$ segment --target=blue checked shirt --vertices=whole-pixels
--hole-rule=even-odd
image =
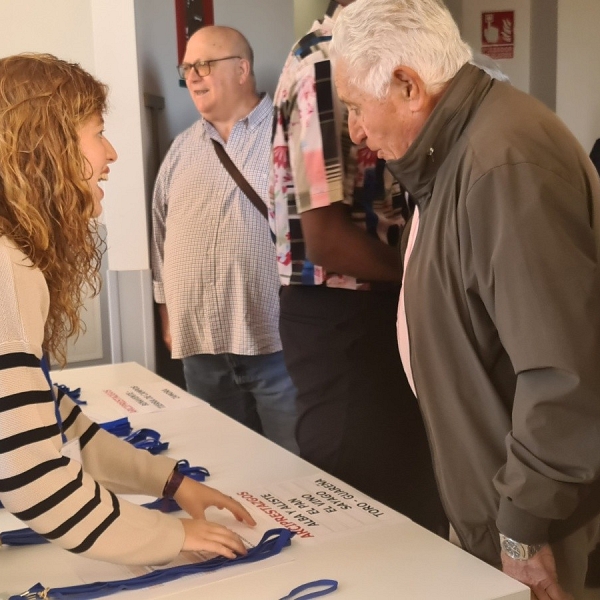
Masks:
[[[267,199],[272,126],[272,101],[266,95],[249,115],[235,124],[226,145],[210,122],[200,119],[176,138],[162,164],[155,185],[153,204],[152,268],[155,301],[166,304],[170,320],[173,358],[180,358],[198,354],[233,353],[243,355],[267,354],[281,350],[278,328],[279,308],[278,296],[279,284],[274,247],[266,220],[239,189],[218,159],[210,140],[214,138],[220,142],[236,165],[262,199]]]

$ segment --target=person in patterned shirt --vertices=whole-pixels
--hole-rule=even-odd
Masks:
[[[447,535],[447,521],[438,496],[427,439],[419,408],[406,380],[399,357],[395,326],[401,271],[397,245],[410,211],[407,196],[384,170],[384,162],[367,148],[351,144],[345,113],[333,90],[329,45],[333,24],[346,2],[331,2],[326,15],[294,46],[284,66],[274,98],[275,109],[270,192],[270,223],[275,244],[281,285],[280,333],[287,368],[298,390],[296,436],[302,457],[437,533]]]

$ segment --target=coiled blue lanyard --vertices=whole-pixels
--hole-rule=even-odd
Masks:
[[[197,568],[184,571],[182,567],[164,569],[139,577],[126,580],[96,583],[52,589],[45,588],[39,583],[20,595],[11,596],[9,600],[14,600],[19,598],[40,599],[74,600],[99,598],[120,591],[136,589],[152,586],[176,579],[192,573],[207,572],[228,566],[227,560],[232,564],[246,558],[226,559],[219,557],[203,563],[185,566]],[[256,557],[252,554],[251,558],[242,562],[254,562],[279,553],[283,547],[289,545],[289,540],[294,534],[285,529],[268,531],[255,548],[249,550],[248,554],[254,553],[261,545],[265,546]],[[338,588],[338,581],[330,579],[320,579],[298,586],[279,600],[308,600],[330,594]],[[281,537],[271,546],[270,536],[277,534]],[[315,590],[306,594],[298,595],[309,590]],[[200,570],[200,565],[205,566]]]
[[[121,580],[78,585],[60,588],[46,588],[40,583],[33,586],[23,593],[11,596],[9,600],[37,599],[58,600],[91,600],[107,596],[120,591],[131,590],[149,587],[178,579],[191,574],[210,572],[233,565],[257,562],[279,554],[283,548],[289,545],[294,533],[282,528],[267,531],[255,547],[248,550],[247,554],[231,559],[219,556],[207,561],[180,566],[155,570],[140,576]]]

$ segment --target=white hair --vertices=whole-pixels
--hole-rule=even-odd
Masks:
[[[472,59],[471,47],[462,40],[457,26],[450,13],[441,0],[357,0],[342,10],[334,26],[331,52],[332,60],[342,59],[349,74],[349,83],[382,100],[388,93],[394,69],[401,64],[412,69],[422,78],[427,92],[431,94],[438,93],[449,80],[453,78],[461,67]]]

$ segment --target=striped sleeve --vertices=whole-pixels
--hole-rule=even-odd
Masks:
[[[79,438],[85,470],[98,482],[114,492],[123,494],[130,493],[160,497],[166,481],[176,465],[176,460],[161,455],[155,456],[144,450],[139,450],[104,430],[85,416],[79,407],[65,395],[60,399],[60,408],[64,431],[68,439]]]
[[[41,345],[47,300],[47,288],[40,272],[23,263],[14,249],[4,247],[0,238],[0,499],[7,509],[34,530],[65,549],[97,559],[134,564],[157,564],[169,561],[177,555],[183,543],[183,527],[178,519],[119,500],[113,491],[135,491],[153,493],[165,483],[173,463],[164,458],[156,461],[138,451],[141,456],[133,459],[130,448],[123,449],[121,440],[105,436],[67,399],[61,400],[61,413],[69,437],[79,437],[84,446],[83,455],[85,471],[78,462],[61,455],[62,442],[56,417],[53,398],[40,366]],[[130,464],[126,456],[112,464],[112,459],[125,451],[129,453]],[[87,470],[88,455],[91,468],[98,480]]]

